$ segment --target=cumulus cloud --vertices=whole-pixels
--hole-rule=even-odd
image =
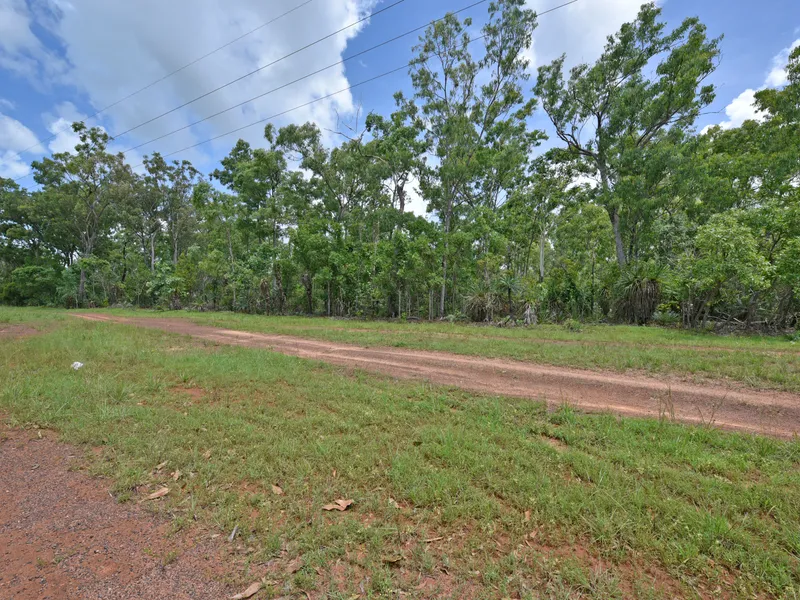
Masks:
[[[765,87],[780,87],[788,84],[788,77],[786,69],[790,53],[800,45],[800,39],[796,39],[790,47],[786,48],[773,58],[773,64],[771,69],[767,76],[765,83]]]
[[[26,77],[36,84],[41,84],[44,80],[41,75],[52,77],[63,71],[65,67],[64,61],[47,49],[33,31],[33,24],[35,16],[30,10],[25,0],[0,0],[0,69],[5,69],[18,75]]]
[[[38,146],[39,141],[34,133],[24,125],[15,119],[0,112],[0,177],[17,178],[26,175],[29,171],[29,167],[18,154],[33,146]]]
[[[87,115],[82,114],[71,102],[63,102],[55,107],[54,113],[46,113],[43,116],[48,131],[55,136],[55,137],[48,142],[48,148],[50,152],[55,153],[72,152],[79,141],[79,137],[72,129],[72,123],[87,120]]]
[[[54,136],[47,144],[48,151],[52,153],[74,152],[75,148],[80,142],[80,136],[73,131],[72,126],[74,122],[87,122],[89,116],[79,111],[71,102],[62,102],[56,106],[52,113],[45,113],[43,117],[47,130]],[[127,161],[133,166],[140,166],[142,155],[136,151],[129,151],[126,155]],[[108,147],[108,151],[114,154],[122,152],[128,147],[124,144],[112,139]],[[107,132],[101,125],[100,129]],[[142,172],[142,167],[136,170]]]
[[[718,125],[723,129],[731,129],[739,127],[747,120],[762,121],[767,115],[763,112],[758,110],[755,105],[755,94],[757,90],[749,88],[741,93],[726,106],[725,113],[728,118]],[[788,81],[786,69],[789,55],[796,47],[800,46],[800,39],[794,41],[791,45],[780,52],[772,59],[772,65],[765,79],[764,83],[758,90],[784,86]],[[712,126],[706,126],[701,133],[707,132]]]
[[[608,36],[618,31],[622,24],[634,20],[643,0],[605,0],[601,2],[578,2],[541,16],[539,20],[539,25],[534,34],[534,43],[528,54],[532,69],[550,62],[565,52],[567,67],[595,60],[602,51]],[[560,3],[553,0],[528,0],[527,6],[541,13]]]
[[[297,0],[233,0],[223,3],[212,0],[140,0],[136,2],[110,2],[103,0],[51,0],[49,17],[41,21],[62,44],[69,66],[61,80],[81,90],[95,110],[103,109],[126,95],[175,70],[249,30],[299,5]],[[373,0],[328,0],[310,4],[107,111],[101,121],[112,134],[128,129],[211,90],[360,19],[372,7]],[[191,123],[339,60],[351,38],[366,26],[366,22],[334,36],[313,47],[116,140],[120,147],[128,148]],[[347,87],[343,66],[339,66],[143,148],[142,152],[168,153]],[[352,95],[346,92],[289,114],[275,124],[313,120],[323,127],[334,127],[336,114],[347,115],[354,110]],[[178,157],[200,162],[229,149],[236,139],[236,134]],[[261,143],[263,126],[257,126],[237,134],[252,142]]]

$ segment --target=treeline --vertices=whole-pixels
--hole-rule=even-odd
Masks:
[[[565,71],[563,58],[541,68],[533,79],[525,58],[537,20],[521,0],[494,1],[480,40],[469,40],[470,21],[452,15],[431,25],[420,39],[410,71],[414,95],[396,94],[396,112],[368,115],[362,129],[354,125],[337,134],[340,143],[328,148],[314,123],[266,129],[262,148],[240,141],[207,178],[186,162],[166,162],[158,153],[147,158],[141,175],[108,151],[109,138],[102,130],[75,123],[81,142],[72,153],[55,154],[31,165],[39,188],[31,192],[0,178],[0,300],[11,304],[75,306],[134,305],[144,307],[219,309],[272,314],[305,313],[348,316],[547,321],[568,319],[676,323],[697,327],[713,320],[782,329],[797,326],[800,303],[800,48],[791,53],[787,85],[755,94],[764,118],[730,130],[695,131],[694,123],[715,96],[707,80],[718,62],[719,44],[695,18],[670,31],[659,21],[660,9],[649,3],[609,41],[598,61]],[[536,151],[546,134],[531,127],[531,115],[539,108],[548,115],[562,145],[543,154]],[[427,219],[407,211],[411,192],[418,192],[427,204]]]

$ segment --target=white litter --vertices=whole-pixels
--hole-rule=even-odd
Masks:
[[[84,365],[83,363],[75,361],[72,365],[71,364],[72,369],[77,371],[77,370],[81,369]]]

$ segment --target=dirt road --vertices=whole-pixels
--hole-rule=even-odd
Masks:
[[[80,465],[80,449],[57,442],[53,432],[15,430],[4,426],[0,419],[0,598],[27,600],[101,599],[114,600],[149,598],[208,600],[230,597],[231,589],[217,581],[223,577],[217,547],[209,540],[198,542],[180,534],[167,537],[169,523],[150,515],[139,504],[118,504],[110,495],[107,483],[71,469]]]
[[[608,411],[625,416],[671,418],[687,423],[712,425],[722,428],[787,438],[800,434],[800,395],[708,384],[700,385],[669,377],[660,378],[548,366],[510,360],[464,356],[446,353],[388,348],[369,348],[281,335],[260,334],[199,325],[183,319],[153,318],[128,318],[92,313],[75,315],[90,321],[127,324],[185,335],[215,343],[268,349],[290,355],[376,372],[403,379],[418,379],[484,393],[544,400],[551,405],[569,404],[581,410],[595,412]]]

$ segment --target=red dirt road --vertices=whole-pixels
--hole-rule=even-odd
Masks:
[[[151,515],[140,505],[118,503],[110,497],[106,482],[69,469],[79,466],[78,449],[58,442],[52,432],[22,431],[7,428],[0,423],[0,597],[4,600],[59,600],[168,598],[179,600],[214,600],[230,597],[232,591],[213,578],[222,563],[210,541],[197,544],[186,536],[177,535],[167,538],[167,523]]]
[[[722,385],[700,385],[669,377],[659,378],[549,366],[517,361],[465,356],[446,353],[390,348],[369,348],[281,335],[262,334],[198,325],[183,319],[153,318],[126,318],[87,312],[76,316],[90,321],[125,324],[161,330],[215,343],[268,349],[290,355],[376,372],[403,379],[418,379],[484,393],[542,400],[556,406],[565,403],[588,412],[610,412],[625,416],[674,418],[684,423],[712,425],[727,429],[787,438],[800,434],[800,394],[727,387]]]

